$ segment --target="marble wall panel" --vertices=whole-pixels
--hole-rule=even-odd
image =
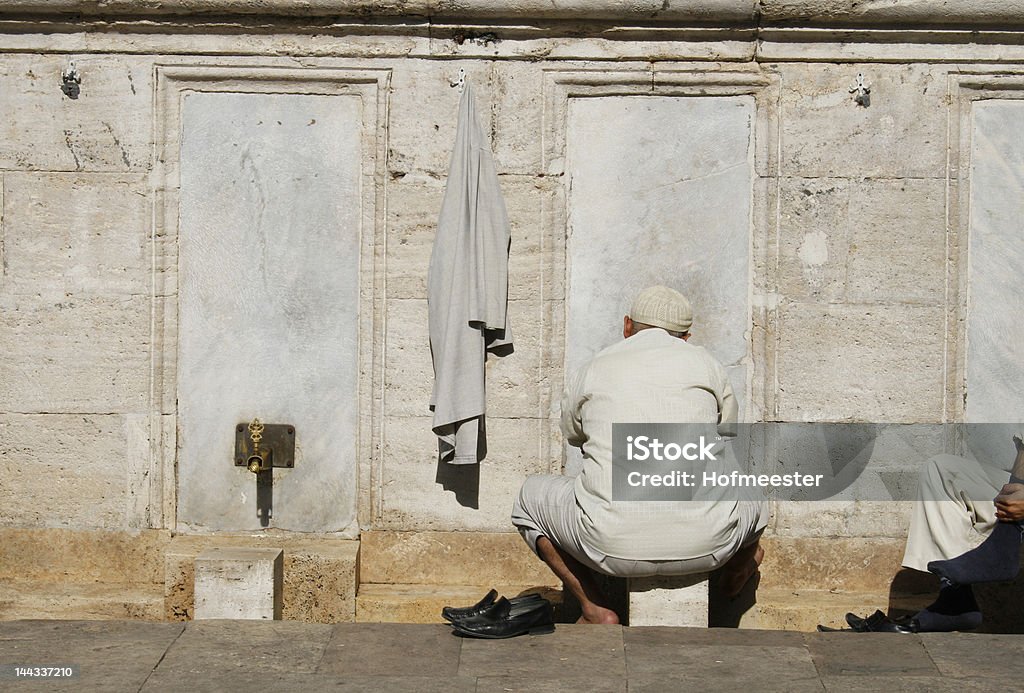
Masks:
[[[973,423],[1024,421],[1024,379],[1021,366],[1024,361],[1024,323],[1020,309],[1021,296],[1020,277],[1024,276],[1024,239],[1021,235],[1021,221],[1024,217],[1024,143],[1019,136],[1024,124],[1024,100],[993,100],[974,102],[970,176],[970,208],[966,369],[966,418]]]
[[[694,308],[693,342],[708,347],[732,372],[734,388],[742,400],[746,391],[745,361],[748,353],[752,168],[751,149],[754,109],[752,97],[671,97],[621,96],[571,100],[567,133],[568,241],[567,369],[575,370],[602,348],[621,338],[622,321],[636,293],[651,284],[667,284],[687,295]]]
[[[257,529],[255,476],[232,463],[235,424],[258,417],[264,422],[296,426],[296,468],[274,470],[272,526],[299,531],[341,531],[354,524],[356,504],[359,272],[361,208],[362,117],[359,97],[275,94],[196,93],[184,96],[181,156],[179,259],[180,306],[178,378],[179,478],[178,525],[217,530]]]

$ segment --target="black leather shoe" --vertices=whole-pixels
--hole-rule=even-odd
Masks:
[[[458,607],[444,606],[441,613],[443,618],[450,621],[460,618],[470,617],[478,614],[485,609],[493,605],[498,598],[498,594],[495,589],[491,589],[482,599],[472,606],[464,607]]]
[[[457,621],[452,624],[456,633],[464,636],[493,639],[509,638],[528,633],[535,634],[549,633],[554,631],[552,608],[550,602],[543,598],[521,602],[514,606],[506,598],[500,598],[488,613]]]
[[[449,622],[454,623],[478,616],[493,618],[501,606],[501,599],[488,605],[480,606],[466,607],[466,612],[462,614],[458,613],[451,614],[452,608],[447,615],[443,610],[442,614]],[[546,601],[540,594],[531,593],[521,596],[507,599],[513,615],[538,604],[542,601]]]
[[[870,617],[862,618],[852,613],[846,613],[846,621],[852,627],[848,629],[836,629],[820,625],[818,627],[818,632],[876,632],[899,633],[919,633],[919,627],[915,619],[901,619],[895,622],[880,610],[876,610]]]

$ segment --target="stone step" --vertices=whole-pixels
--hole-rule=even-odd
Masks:
[[[419,532],[379,531],[365,531],[360,535],[360,584],[481,585],[493,584],[553,586],[558,582],[547,568],[530,550],[518,533],[425,531]]]
[[[813,632],[819,624],[836,628],[846,628],[845,613],[852,612],[864,617],[879,609],[887,613],[891,607],[894,613],[914,613],[930,600],[920,595],[891,595],[887,592],[848,592],[813,589],[775,589],[758,589],[755,603],[739,619],[738,625],[734,619],[723,619],[729,610],[716,603],[712,608],[712,625],[736,625],[743,628]]]
[[[466,606],[476,603],[486,594],[491,586],[466,585],[393,584],[361,584],[356,597],[356,622],[443,623],[440,613],[444,606]],[[534,592],[540,593],[555,604],[557,619],[562,593],[556,589],[532,586],[514,585],[493,585],[499,593],[508,597]]]
[[[253,535],[178,535],[171,540],[164,556],[165,619],[170,620],[186,620],[194,617],[194,561],[203,551],[213,548],[280,548],[284,550],[283,581],[283,619],[319,623],[351,622],[355,614],[355,595],[358,582],[360,542],[329,537],[308,537],[300,535],[266,533]]]
[[[93,582],[128,583],[154,583],[163,581],[163,556],[171,540],[171,533],[165,530],[110,531],[96,530],[74,530],[62,528],[26,528],[0,527],[0,580],[21,580],[36,579],[56,582],[64,580],[86,584]]]
[[[89,620],[133,619],[159,621],[164,618],[164,604],[163,585],[158,583],[99,583],[43,582],[36,580],[15,580],[5,579],[0,581],[0,620],[34,619]]]
[[[843,593],[887,593],[895,575],[900,571],[905,543],[904,538],[859,538],[770,536],[761,540],[766,555],[760,568],[762,588],[801,590],[822,590]]]

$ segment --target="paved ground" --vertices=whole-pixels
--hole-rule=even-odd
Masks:
[[[203,621],[185,624],[126,621],[0,621],[0,690],[7,691],[268,691],[407,691],[411,693],[451,692],[578,691],[589,693],[648,691],[878,691],[1019,691],[1024,677],[1024,636],[976,634],[828,634],[720,629],[558,625],[554,634],[493,641],[458,638],[442,625],[369,624],[316,625],[293,622]],[[78,665],[78,678],[29,681],[10,678],[10,664],[34,666]]]

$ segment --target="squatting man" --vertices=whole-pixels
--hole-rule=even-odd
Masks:
[[[972,584],[1013,580],[1020,571],[1020,556],[1024,530],[1024,440],[1019,436],[1013,436],[1016,452],[1010,472],[997,463],[985,463],[951,455],[939,455],[929,460],[921,477],[917,501],[914,505],[903,563],[904,568],[935,574],[940,578],[940,591],[936,600],[913,616],[908,625],[908,629],[920,632],[970,630],[982,625],[982,614],[973,594]]]
[[[612,497],[613,423],[681,422],[713,425],[724,435],[735,426],[738,406],[724,367],[707,350],[689,343],[693,310],[685,297],[671,288],[656,285],[639,293],[623,323],[623,340],[605,348],[567,382],[561,405],[561,427],[567,442],[583,450],[583,468],[579,476],[539,475],[527,478],[513,507],[512,521],[535,553],[548,565],[582,607],[579,622],[613,624],[620,621],[590,571],[621,577],[692,574],[722,568],[720,584],[727,595],[736,596],[756,571],[764,555],[758,541],[768,520],[765,502],[729,499],[684,502],[614,501]]]

